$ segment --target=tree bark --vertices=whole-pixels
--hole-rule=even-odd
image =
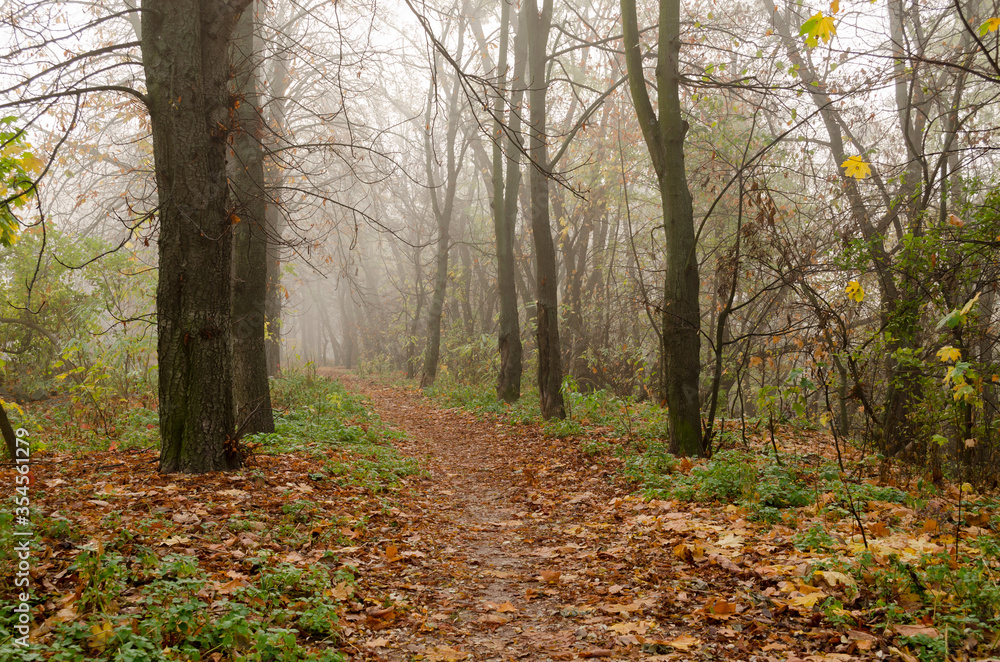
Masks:
[[[275,432],[270,396],[266,355],[267,246],[268,242],[263,166],[263,126],[257,89],[258,56],[254,44],[254,31],[257,3],[251,2],[243,12],[235,30],[231,49],[233,84],[240,105],[236,108],[236,124],[232,145],[231,181],[236,215],[240,220],[234,225],[234,265],[232,311],[234,368],[234,403],[237,413],[237,429],[244,434]]]
[[[230,308],[232,284],[232,215],[228,207],[228,188],[226,180],[226,140],[232,118],[227,86],[229,74],[227,47],[237,16],[251,0],[145,0],[143,4],[142,50],[152,131],[159,209],[159,271],[157,306],[161,471],[196,473],[239,468],[242,458],[231,443],[234,431],[233,382]]]
[[[281,370],[281,339],[282,293],[280,281],[281,269],[281,237],[286,223],[281,204],[280,191],[284,184],[284,175],[279,164],[272,159],[265,169],[265,183],[267,194],[265,215],[267,231],[267,266],[266,270],[267,288],[265,308],[266,340],[266,362],[269,376],[278,376]],[[266,136],[269,147],[279,147],[286,128],[286,96],[290,80],[287,50],[290,46],[284,43],[282,51],[275,55],[269,83],[270,97],[268,103],[269,125]]]
[[[702,455],[699,391],[700,356],[700,286],[691,195],[686,180],[684,145],[688,124],[682,117],[679,96],[680,0],[659,0],[659,42],[656,71],[659,117],[652,107],[643,74],[635,0],[621,0],[624,45],[630,92],[657,177],[663,210],[666,253],[661,343],[661,358],[663,365],[663,397],[667,404],[671,452],[683,455]]]
[[[17,456],[17,436],[0,401],[0,434],[3,438],[11,460],[16,460]]]
[[[546,135],[546,86],[545,63],[548,37],[552,15],[552,0],[545,0],[540,13],[537,0],[528,0],[525,9],[527,15],[529,85],[530,125],[529,155],[533,161],[529,176],[531,223],[535,251],[537,291],[536,310],[537,317],[538,379],[541,413],[544,419],[565,418],[564,400],[561,392],[562,372],[558,317],[558,291],[556,258],[549,217],[549,180]]]
[[[433,211],[438,225],[438,234],[434,288],[429,310],[427,347],[421,380],[421,387],[431,386],[436,378],[440,352],[441,325],[448,278],[448,263],[451,238],[450,229],[458,183],[461,156],[456,153],[456,143],[459,124],[461,88],[461,82],[457,73],[449,99],[445,148],[446,157],[443,201],[439,200],[433,178],[433,151],[430,128],[433,103],[434,85],[429,92],[426,119],[425,147],[426,167]],[[461,58],[464,44],[464,26],[459,24],[457,57]]]
[[[494,104],[493,189],[493,211],[497,259],[497,282],[500,308],[498,342],[500,362],[496,388],[498,397],[507,402],[513,402],[520,398],[523,347],[521,341],[515,277],[514,246],[514,234],[517,206],[516,198],[520,177],[520,107],[523,94],[523,81],[526,64],[526,37],[523,20],[519,21],[519,28],[515,39],[513,76],[509,79],[506,72],[508,55],[510,19],[510,4],[503,2],[501,21],[501,38],[498,71],[501,93],[497,94]],[[502,129],[503,103],[502,92],[509,81],[519,87],[512,93],[506,138]],[[503,144],[507,145],[506,178],[503,169]]]

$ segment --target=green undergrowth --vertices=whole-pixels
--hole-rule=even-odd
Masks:
[[[665,452],[661,446],[650,446],[644,454],[630,457],[626,465],[626,473],[641,484],[646,497],[693,502],[736,504],[746,508],[752,520],[774,524],[794,516],[794,509],[813,505],[822,500],[826,509],[841,515],[849,514],[851,503],[864,506],[871,501],[902,504],[911,500],[909,495],[892,486],[880,486],[865,482],[850,484],[843,481],[837,466],[815,455],[804,456],[786,453],[779,460],[772,453],[758,453],[735,449],[718,452],[710,459],[691,466],[684,471],[682,461]]]
[[[513,403],[506,403],[498,399],[493,385],[484,383],[467,383],[456,380],[449,375],[444,375],[436,380],[435,384],[425,390],[425,394],[447,407],[464,409],[482,418],[512,425],[534,423],[541,425],[544,435],[555,438],[574,438],[579,441],[582,453],[591,455],[613,452],[623,441],[652,441],[663,436],[668,428],[663,409],[646,402],[636,402],[634,398],[622,398],[606,390],[583,390],[572,377],[565,377],[562,388],[567,416],[563,419],[542,420],[539,411],[539,398],[537,390],[533,385],[523,384],[521,399]]]
[[[322,563],[301,569],[263,556],[248,559],[221,578],[210,576],[193,556],[174,554],[159,557],[154,550],[118,538],[116,543],[83,549],[69,568],[76,583],[76,595],[72,591],[63,599],[61,611],[48,619],[45,627],[32,633],[30,647],[15,646],[17,614],[6,608],[0,615],[0,660],[75,662],[79,660],[109,660],[117,662],[228,660],[252,662],[339,662],[347,659],[338,649],[337,626],[355,579],[344,571],[332,572]]]
[[[848,578],[838,595],[825,598],[815,609],[833,626],[865,627],[881,632],[897,624],[928,627],[928,632],[901,638],[917,659],[944,662],[946,641],[963,642],[970,648],[1000,637],[1000,541],[993,533],[1000,528],[996,498],[963,493],[962,520],[991,535],[964,535],[956,549],[955,530],[959,515],[957,490],[948,496],[928,485],[910,493],[894,486],[847,479],[836,464],[815,455],[782,454],[780,462],[772,453],[728,450],[694,463],[668,455],[661,447],[650,447],[645,453],[629,458],[624,471],[641,484],[645,497],[719,506],[732,504],[765,529],[779,524],[792,547],[787,552],[795,563],[807,562],[813,571],[839,572]],[[868,543],[858,534],[857,521],[864,523]]]
[[[403,456],[390,443],[401,438],[400,433],[385,426],[363,397],[347,390],[337,381],[319,378],[306,374],[292,374],[272,381],[272,396],[275,413],[275,433],[248,436],[246,440],[259,453],[278,454],[292,452],[306,452],[314,454],[324,474],[358,484],[378,494],[398,485],[400,478],[418,473],[420,469],[416,460]],[[330,449],[343,449],[350,457],[329,456]]]
[[[304,484],[337,489],[344,503],[387,505],[402,478],[421,471],[416,461],[401,455],[390,443],[399,436],[380,421],[363,398],[333,381],[293,373],[272,382],[277,432],[243,439],[250,454],[241,485],[247,491],[269,480],[267,462],[255,462],[255,456],[300,454],[313,465],[294,488],[275,487],[273,508],[232,509],[230,494],[211,494],[199,506],[203,521],[193,528],[172,518],[174,511],[107,511],[97,519],[33,503],[29,512],[31,560],[49,559],[45,587],[34,581],[30,601],[33,618],[29,648],[15,647],[17,614],[5,608],[0,616],[0,660],[218,661],[277,662],[304,660],[331,662],[348,659],[339,650],[339,621],[353,592],[353,578],[330,552],[318,562],[300,568],[287,562],[286,552],[267,550],[336,549],[350,546],[366,527],[371,508],[348,515],[328,509],[331,503],[301,489]],[[9,508],[0,513],[0,594],[15,594],[16,543],[24,540]],[[96,498],[114,502],[122,495],[114,483],[103,482],[105,492],[94,492],[93,485],[68,472],[46,496],[60,503]],[[255,556],[214,557],[224,553],[235,538],[247,540]],[[135,413],[136,428],[150,429],[150,415],[143,409]],[[177,486],[158,486],[157,493],[174,494]],[[82,443],[74,448],[82,453],[93,449]],[[99,477],[114,482],[113,470]],[[196,556],[186,548],[188,544],[199,548]],[[69,462],[54,470],[77,466]],[[122,466],[109,459],[110,469]]]

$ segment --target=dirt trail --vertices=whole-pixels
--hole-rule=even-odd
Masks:
[[[482,421],[461,410],[441,409],[416,392],[339,374],[333,376],[368,396],[384,421],[407,436],[397,445],[403,453],[420,459],[430,475],[407,480],[407,488],[393,497],[399,505],[372,530],[362,552],[358,591],[368,608],[346,615],[347,649],[355,660],[500,661],[519,660],[739,660],[747,662],[818,662],[901,658],[869,631],[826,628],[814,604],[829,596],[847,600],[844,587],[809,585],[810,562],[790,546],[795,531],[781,525],[765,528],[747,522],[738,507],[644,500],[630,495],[636,486],[623,483],[610,456],[586,458],[576,441],[545,438],[536,425],[511,426]]]
[[[481,421],[462,411],[437,409],[417,393],[340,375],[335,377],[368,396],[384,421],[407,436],[398,446],[402,452],[420,459],[431,475],[418,483],[399,518],[404,530],[385,536],[384,545],[396,544],[402,562],[393,563],[408,615],[374,636],[388,640],[385,647],[363,646],[377,656],[398,661],[422,654],[426,660],[469,659],[477,660],[572,659],[579,655],[612,657],[601,625],[610,618],[597,616],[589,628],[569,621],[559,613],[572,608],[573,594],[585,587],[596,595],[626,592],[626,588],[612,580],[623,568],[595,568],[577,575],[580,552],[599,562],[597,550],[585,542],[589,532],[580,525],[599,503],[605,503],[621,491],[609,484],[610,473],[595,466],[586,478],[578,479],[574,458],[568,457],[563,443],[542,437],[532,425],[519,429]],[[380,572],[360,579],[367,590],[392,589],[379,584],[387,578]],[[573,567],[561,560],[573,556]]]

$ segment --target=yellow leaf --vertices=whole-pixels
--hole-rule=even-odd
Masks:
[[[103,652],[107,645],[109,639],[113,633],[113,629],[111,623],[107,621],[103,621],[103,623],[94,625],[90,627],[91,635],[88,639],[88,646],[98,652]]]
[[[949,346],[944,346],[936,354],[940,361],[945,362],[953,362],[958,361],[961,357],[961,352],[959,349]]]
[[[827,595],[821,591],[817,591],[809,594],[794,597],[790,602],[791,605],[802,609],[811,609],[822,599],[826,599]]]
[[[845,289],[845,292],[849,298],[859,303],[864,300],[865,293],[862,286],[857,282],[859,281],[851,280]]]
[[[818,12],[804,23],[800,29],[800,34],[805,35],[807,46],[812,47],[816,46],[821,38],[827,44],[836,33],[836,28],[834,19],[829,16],[824,16],[822,12]]]
[[[980,295],[981,294],[977,292],[974,297],[967,302],[961,310],[961,314],[964,315],[968,313],[971,309],[974,304],[978,301]]]
[[[832,0],[830,7],[831,13],[834,14],[838,12],[839,10],[839,0]]]
[[[989,32],[994,32],[1000,29],[1000,17],[991,17],[982,24],[980,28],[980,34],[983,35]]]
[[[686,651],[695,646],[699,646],[702,643],[700,639],[687,635],[680,635],[674,639],[664,642],[668,645],[679,650]]]
[[[37,174],[41,173],[45,166],[44,162],[33,154],[27,153],[22,157],[21,161],[22,165],[27,172],[33,174]]]
[[[845,175],[856,179],[863,180],[870,176],[871,170],[869,163],[864,161],[860,156],[854,155],[845,160],[841,165],[845,170]]]
[[[6,407],[10,407],[17,411],[21,416],[25,415],[23,408],[17,403],[12,401],[10,402],[6,401],[2,398],[0,398],[0,406]]]

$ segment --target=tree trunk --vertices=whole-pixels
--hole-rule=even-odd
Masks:
[[[236,215],[239,219],[234,226],[234,265],[232,311],[234,367],[234,403],[237,413],[237,428],[241,434],[267,433],[274,432],[274,422],[269,388],[265,333],[267,288],[267,232],[266,228],[262,144],[263,130],[257,89],[257,53],[254,47],[254,29],[257,4],[252,2],[243,12],[234,31],[231,53],[235,92],[240,102],[236,112],[236,124],[233,142],[231,176]]]
[[[535,251],[537,294],[536,312],[537,316],[538,380],[541,413],[544,419],[565,418],[563,397],[561,392],[562,372],[557,303],[558,293],[556,258],[549,217],[549,180],[546,135],[546,87],[545,64],[548,37],[552,13],[552,0],[545,0],[540,14],[537,0],[528,0],[525,8],[527,12],[528,52],[530,79],[529,103],[530,107],[530,155],[533,162],[529,176],[531,208],[531,225]]]
[[[268,376],[278,376],[281,370],[281,340],[282,292],[280,283],[281,265],[281,255],[280,250],[282,233],[286,223],[281,204],[280,191],[284,184],[284,176],[278,163],[273,158],[265,169],[265,183],[267,194],[265,215],[267,226],[267,266],[266,270],[267,288],[265,308],[266,330],[266,356]],[[287,50],[290,46],[286,45],[273,59],[273,66],[269,83],[270,97],[268,104],[270,126],[264,135],[270,147],[280,147],[286,123],[286,96],[290,80]]]
[[[443,201],[439,201],[433,178],[433,151],[430,126],[432,116],[434,84],[429,92],[426,119],[425,147],[426,167],[432,204],[438,227],[438,235],[434,289],[429,310],[427,347],[421,380],[421,387],[432,385],[436,377],[440,351],[441,325],[448,278],[448,261],[450,246],[450,230],[458,181],[461,156],[456,154],[456,142],[459,125],[461,86],[460,77],[456,75],[450,97],[446,136],[446,164]],[[464,26],[459,24],[457,57],[461,57],[464,44]]]
[[[659,118],[651,105],[643,73],[635,0],[621,0],[623,28],[630,92],[657,177],[663,207],[666,255],[662,319],[661,352],[663,367],[663,391],[661,395],[667,403],[671,452],[683,455],[702,455],[699,391],[700,354],[700,286],[691,195],[687,185],[684,155],[684,143],[688,125],[682,117],[679,98],[680,0],[659,0],[659,48],[656,71]]]
[[[227,47],[236,18],[250,0],[145,0],[143,4],[142,50],[152,131],[159,209],[159,276],[157,295],[159,410],[161,437],[160,471],[195,473],[239,468],[242,458],[232,445],[234,427],[232,341],[230,313],[232,281],[232,215],[227,206],[226,141],[231,119],[227,85],[229,74]]]
[[[0,434],[3,438],[11,460],[16,460],[17,456],[17,436],[0,401]]]
[[[281,212],[273,202],[266,203],[265,216],[268,232],[266,251],[266,295],[264,308],[265,318],[265,358],[268,377],[278,376],[281,372],[282,296],[280,281],[281,265],[279,240],[284,222]]]
[[[500,365],[497,380],[497,396],[507,402],[513,402],[520,398],[523,349],[520,336],[519,313],[515,280],[514,236],[517,208],[517,194],[520,178],[521,132],[520,107],[523,96],[523,81],[526,64],[526,33],[522,11],[519,15],[519,26],[514,45],[514,72],[510,80],[520,82],[518,87],[512,94],[506,139],[502,134],[501,120],[503,112],[502,91],[508,78],[506,74],[510,19],[510,5],[504,1],[501,20],[501,39],[498,72],[501,83],[501,94],[496,95],[494,109],[493,188],[493,211],[496,243],[499,302],[500,308],[498,342]],[[506,178],[504,176],[501,146],[505,142],[507,147]]]

